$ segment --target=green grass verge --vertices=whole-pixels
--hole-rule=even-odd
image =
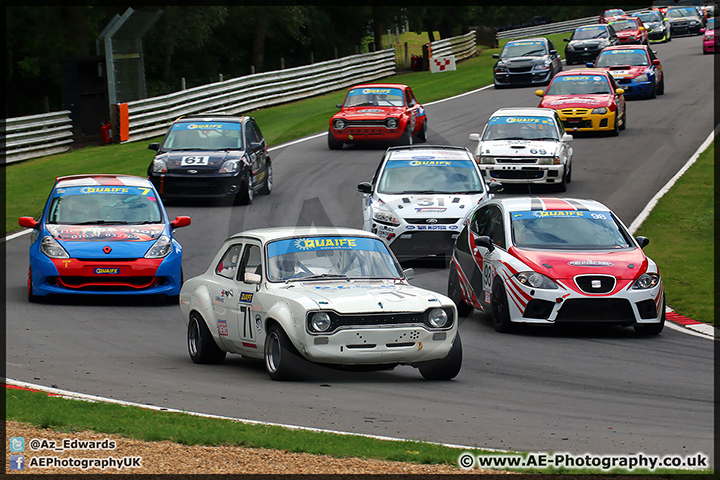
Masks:
[[[379,440],[360,436],[298,430],[277,426],[248,424],[229,420],[201,417],[184,413],[166,412],[108,403],[79,401],[60,397],[51,397],[42,392],[12,389],[6,389],[6,419],[67,433],[87,430],[145,441],[170,441],[182,444],[207,446],[222,445],[274,449],[330,456],[338,458],[356,457],[426,464],[443,464],[457,467],[460,454],[468,450],[423,442]],[[596,469],[568,470],[564,468],[513,470],[528,473],[603,473]],[[497,453],[479,450],[469,450],[474,456],[489,456]],[[681,473],[677,470],[657,470],[652,473]],[[606,473],[630,473],[621,469]],[[650,473],[633,469],[633,473]]]
[[[714,324],[714,210],[719,200],[714,195],[714,142],[678,181],[670,191],[661,198],[635,234],[649,237],[650,243],[644,250],[659,266],[665,289],[667,304],[680,314],[702,322]]]

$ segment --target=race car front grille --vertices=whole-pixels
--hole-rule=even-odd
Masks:
[[[346,128],[357,127],[385,127],[384,120],[348,120]]]
[[[608,299],[595,298],[591,299],[570,299],[565,301],[560,309],[556,318],[556,322],[560,323],[565,322],[615,323],[624,324],[634,323],[635,319],[631,305],[628,300],[614,298]]]
[[[48,279],[48,283],[75,290],[96,291],[130,291],[147,288],[162,283],[158,277],[148,276],[126,277],[95,277],[73,276],[62,276]]]
[[[621,79],[616,79],[616,82],[619,84],[627,84],[631,83],[633,79],[629,78],[619,78]]]
[[[575,120],[570,119],[561,121],[565,129],[580,128],[592,128],[592,121],[590,120],[577,119]],[[605,122],[608,120],[604,118]]]
[[[456,230],[430,231],[421,231],[415,230],[411,232],[405,232],[398,237],[391,243],[390,247],[394,254],[401,260],[427,257],[437,255],[450,255],[454,246],[455,238],[460,232]],[[428,230],[432,229],[433,225],[427,225]],[[416,227],[419,229],[424,227]]]
[[[524,73],[529,72],[532,70],[532,66],[526,66],[524,67],[509,67],[509,69],[508,69],[510,73]]]
[[[496,157],[495,161],[498,164],[537,164],[538,159],[534,157]]]
[[[325,311],[329,316],[331,320],[331,326],[326,330],[321,332],[314,329],[312,325],[312,317],[318,312],[308,312],[306,322],[307,331],[313,334],[330,334],[342,328],[354,326],[380,327],[403,326],[410,326],[414,325],[433,330],[446,330],[452,327],[453,321],[453,312],[451,308],[444,308],[449,320],[446,326],[442,328],[438,328],[432,327],[429,323],[427,312],[413,313],[376,313],[354,314],[341,314],[331,311]],[[416,331],[408,333],[402,335],[408,338],[400,338],[396,341],[402,341],[415,340],[419,337],[420,333]]]
[[[520,84],[531,83],[532,81],[532,74],[528,73],[526,74],[522,73],[520,74],[513,74],[508,76],[508,79],[511,84]]]
[[[515,179],[533,179],[542,178],[544,174],[543,171],[537,170],[490,170],[489,173],[491,178],[512,180]]]
[[[566,109],[561,109],[560,111],[561,115],[566,116],[575,117],[588,115],[590,111],[590,109],[584,108],[570,108]]]
[[[461,219],[457,218],[435,218],[436,222],[432,224],[454,224],[456,223]],[[409,224],[431,224],[427,220],[429,218],[405,218],[404,220]]]
[[[603,294],[611,292],[615,288],[616,282],[616,278],[610,275],[582,275],[575,277],[575,282],[579,289],[586,293],[593,294]]]

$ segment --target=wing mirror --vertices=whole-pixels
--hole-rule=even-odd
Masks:
[[[637,236],[639,237],[635,237],[635,239],[638,244],[642,249],[650,243],[650,241],[647,237],[641,236]]]
[[[568,142],[572,141],[574,137],[571,135],[567,133],[564,133],[561,140],[563,141],[561,142]]]
[[[544,90],[540,89],[534,92],[536,96],[543,97],[544,95]]]
[[[371,194],[372,192],[372,185],[368,182],[362,182],[357,185],[357,187],[358,191],[365,194]]]
[[[412,268],[408,268],[403,270],[403,273],[407,279],[407,280],[411,280],[415,278],[414,269]]]
[[[492,252],[495,248],[489,236],[479,236],[479,237],[475,239],[475,245],[477,246],[486,248],[490,252]]]
[[[488,185],[489,193],[494,194],[502,192],[504,188],[501,182],[496,179],[492,178],[489,184]]]
[[[621,95],[625,93],[624,89],[620,88],[619,88],[617,89],[616,90],[616,94]]]
[[[479,142],[480,140],[480,134],[476,133],[472,133],[470,134],[469,135],[469,140]]]
[[[170,222],[170,224],[173,229],[187,226],[191,224],[191,218],[188,216],[177,216],[174,220]]]
[[[159,151],[159,143],[153,142],[155,143],[151,143],[148,145],[148,149],[156,151]]]
[[[20,217],[19,220],[19,225],[28,228],[35,229],[39,229],[39,222],[34,219],[35,218],[29,217]]]

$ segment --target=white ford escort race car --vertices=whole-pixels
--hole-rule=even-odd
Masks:
[[[573,151],[569,144],[573,137],[566,133],[556,111],[548,108],[502,108],[493,113],[481,134],[473,133],[469,135],[470,140],[478,142],[475,153],[475,157],[486,180],[497,179],[504,183],[517,183],[548,184],[555,185],[559,191],[564,192],[571,180]]]
[[[443,146],[390,147],[383,157],[371,182],[360,183],[357,188],[363,194],[363,229],[377,234],[388,244],[398,259],[403,260],[443,255],[450,256],[455,240],[467,217],[477,204],[491,197],[502,188],[499,182],[493,182],[489,188],[483,179],[470,151],[465,147]]]
[[[459,373],[462,360],[462,349],[458,332],[457,311],[453,302],[446,296],[410,285],[411,270],[402,271],[396,258],[376,235],[356,229],[321,227],[279,227],[245,231],[227,238],[205,273],[185,281],[180,294],[180,308],[186,325],[189,354],[195,363],[218,363],[223,361],[227,352],[264,360],[267,372],[272,380],[287,380],[297,376],[306,361],[337,367],[370,369],[377,368],[388,369],[400,364],[413,365],[427,379],[452,379]]]

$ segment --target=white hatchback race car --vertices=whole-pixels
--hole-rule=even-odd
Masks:
[[[377,234],[387,243],[398,259],[404,260],[445,255],[449,258],[455,241],[467,217],[477,204],[492,197],[501,187],[500,182],[494,182],[488,188],[468,148],[451,146],[404,146],[389,148],[384,155],[371,181],[360,183],[357,189],[363,194],[363,229]]]
[[[458,375],[462,361],[462,352],[455,304],[446,296],[410,285],[411,269],[404,271],[382,240],[373,234],[355,229],[323,227],[278,227],[244,231],[227,239],[205,273],[185,281],[180,294],[180,308],[187,327],[187,340],[190,357],[196,363],[221,363],[228,352],[263,360],[272,380],[290,380],[301,374],[303,362],[308,361],[333,367],[353,369],[391,369],[400,364],[415,366],[426,379],[449,380]]]
[[[555,185],[559,191],[564,192],[571,181],[573,150],[568,143],[574,138],[567,134],[555,110],[546,108],[513,108],[500,108],[493,114],[481,134],[473,133],[469,135],[469,139],[478,142],[475,152],[475,157],[486,180],[496,179],[504,183],[525,183]]]
[[[641,249],[649,242],[645,237],[633,238],[619,219],[605,206],[597,201],[548,197],[510,197],[501,199],[493,199],[478,207],[457,240],[448,280],[448,296],[456,302],[460,316],[466,316],[475,308],[490,313],[495,330],[508,333],[518,323],[546,324],[551,325],[565,323],[596,323],[631,326],[640,334],[660,334],[665,324],[665,300],[662,280],[657,266]]]

